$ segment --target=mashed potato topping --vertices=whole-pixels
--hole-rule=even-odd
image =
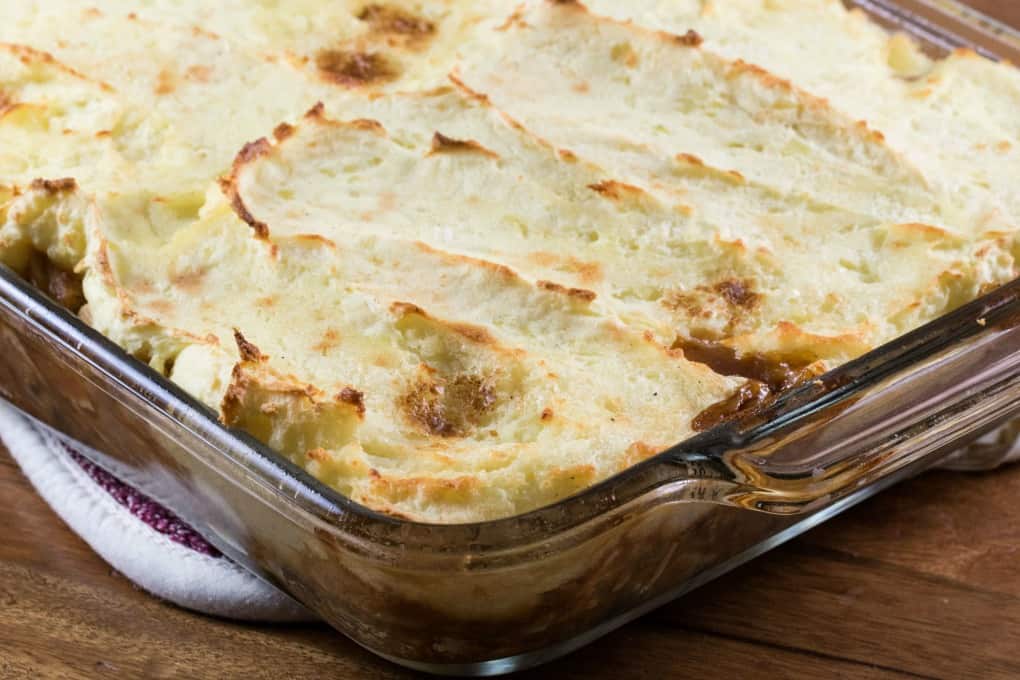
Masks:
[[[512,515],[553,502],[639,462],[704,427],[763,403],[800,380],[864,353],[1018,275],[1020,195],[1020,74],[962,50],[935,62],[903,36],[890,36],[835,0],[787,0],[475,1],[29,0],[0,8],[0,260],[75,310],[84,320],[216,411],[225,424],[246,430],[345,495],[374,509],[430,522],[476,521]]]

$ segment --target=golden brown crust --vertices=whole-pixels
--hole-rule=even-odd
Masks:
[[[756,282],[750,278],[729,277],[715,283],[698,285],[692,289],[668,291],[660,300],[660,304],[672,311],[683,314],[692,321],[712,319],[720,316],[726,321],[722,332],[728,336],[752,322],[755,318],[752,314],[764,299],[761,293],[756,292]]]
[[[674,158],[678,162],[690,170],[689,172],[706,173],[733,184],[740,185],[746,184],[746,179],[740,172],[732,170],[723,170],[707,165],[704,160],[694,154],[684,153],[678,153]]]
[[[326,450],[322,448],[315,448],[305,452],[305,457],[310,460],[321,462],[328,462],[332,459],[332,455]]]
[[[417,379],[412,382],[398,399],[397,405],[408,421],[427,434],[445,438],[467,436],[496,405],[497,397],[494,378],[475,373],[462,373],[444,377],[425,367]]]
[[[171,274],[170,281],[175,288],[191,293],[199,291],[205,278],[208,274],[208,268],[200,267]],[[134,288],[138,289],[137,284]]]
[[[515,11],[508,16],[505,21],[494,29],[496,31],[503,32],[513,27],[522,28],[527,26],[523,19],[524,11],[524,7],[518,7]]]
[[[446,251],[436,248],[424,242],[418,241],[413,244],[422,251],[436,255],[451,263],[462,263],[484,268],[504,279],[508,282],[515,281],[522,281],[521,277],[509,266],[493,261]]]
[[[328,117],[325,112],[325,107],[324,102],[318,102],[303,115],[304,119],[318,125],[341,128],[345,127],[360,130],[373,132],[382,136],[386,136],[386,131],[383,125],[376,120],[363,118],[355,119],[348,121],[336,120]]]
[[[219,186],[234,212],[243,221],[252,227],[258,239],[268,241],[270,237],[269,224],[256,218],[244,201],[238,184],[240,175],[245,167],[272,153],[275,144],[265,137],[245,144],[237,154],[227,175],[219,179]],[[325,108],[323,102],[318,102],[303,115],[305,120],[315,124],[349,128],[373,132],[384,136],[387,132],[379,122],[369,119],[357,119],[345,122],[334,121],[325,116]],[[281,123],[272,132],[277,144],[283,143],[296,133],[296,127],[287,123]],[[313,234],[295,235],[294,238],[317,242],[335,248],[335,243],[322,236]]]
[[[241,364],[236,364],[232,370],[231,382],[224,395],[220,410],[223,422],[228,425],[236,424],[241,420],[244,414],[243,404],[248,384],[250,379],[245,372]]]
[[[241,331],[235,328],[233,332],[234,339],[241,359],[245,362],[256,363],[260,363],[264,362],[268,359],[255,344],[247,340],[241,332]]]
[[[578,156],[571,150],[558,148],[546,139],[528,129],[519,121],[504,111],[495,107],[488,96],[472,89],[461,80],[455,67],[447,76],[448,80],[453,84],[453,89],[482,108],[491,112],[502,120],[508,126],[524,135],[533,143],[548,150],[565,162],[574,163],[580,163]],[[593,170],[597,167],[589,164],[589,168]]]
[[[478,142],[474,140],[461,140],[448,137],[437,131],[433,135],[430,148],[428,155],[459,153],[476,153],[491,158],[498,159],[500,155],[486,148]]]
[[[838,356],[859,356],[872,348],[867,339],[866,325],[854,330],[836,335],[822,335],[808,332],[792,322],[780,321],[773,331],[780,348],[811,348],[811,350],[802,349],[798,359],[799,363],[807,364],[827,357],[829,351]],[[741,338],[734,338],[734,342],[738,342]]]
[[[499,344],[486,328],[472,324],[460,322],[451,322],[436,318],[430,315],[422,308],[412,303],[396,301],[390,305],[390,311],[400,318],[411,316],[416,316],[430,321],[438,326],[445,328],[451,331],[475,344],[498,348]]]
[[[153,89],[153,93],[159,96],[173,93],[176,89],[177,85],[177,79],[176,75],[167,69],[162,69],[157,76],[156,83]]]
[[[956,237],[950,232],[943,228],[928,224],[920,223],[904,223],[896,225],[897,229],[907,232],[924,240],[935,242],[944,242],[948,240],[954,240]]]
[[[422,47],[424,43],[435,35],[436,31],[435,23],[423,17],[418,16],[400,7],[379,3],[369,3],[356,15],[357,19],[368,24],[371,33],[391,38],[399,38],[404,46],[416,48]]]
[[[2,118],[4,114],[16,106],[16,102],[12,96],[0,89],[0,118]]]
[[[695,155],[687,153],[680,153],[676,155],[676,160],[695,167],[705,167],[705,162],[699,157]]]
[[[679,44],[685,47],[696,48],[701,46],[704,42],[704,38],[695,30],[691,29],[682,35],[676,35],[674,39]]]
[[[381,135],[385,135],[386,131],[383,125],[377,121],[370,119],[357,119],[344,123],[338,123],[356,129],[374,132]]]
[[[719,295],[733,306],[745,308],[754,308],[761,300],[761,294],[754,292],[754,281],[749,279],[742,279],[730,278],[716,284],[712,287]]]
[[[287,123],[281,123],[275,127],[273,131],[273,136],[277,143],[281,143],[292,136],[296,133],[296,129],[294,126]]]
[[[455,88],[474,101],[480,104],[491,107],[491,102],[488,96],[468,86],[459,76],[456,68],[446,77],[454,84]]]
[[[418,477],[395,477],[381,475],[372,479],[370,486],[373,494],[394,503],[405,501],[418,496],[427,503],[467,502],[473,494],[480,490],[481,482],[474,476],[461,476],[450,478]],[[398,516],[405,516],[391,510],[386,513]]]
[[[586,284],[594,284],[603,280],[605,276],[602,263],[595,261],[586,261],[572,256],[553,253],[545,251],[536,251],[529,254],[528,259],[540,266],[554,268],[576,274],[581,281]]]
[[[115,89],[106,82],[92,80],[80,72],[58,60],[50,53],[20,44],[0,43],[0,51],[5,51],[16,57],[21,63],[28,65],[41,63],[58,70],[77,79],[94,83],[104,91],[111,92]]]
[[[773,89],[780,89],[792,93],[796,90],[794,86],[789,80],[777,76],[771,72],[755,64],[747,62],[741,59],[737,59],[730,64],[728,69],[727,76],[731,78],[736,78],[745,75],[751,75],[764,85]],[[812,98],[820,104],[825,100]]]
[[[340,332],[333,328],[328,328],[323,334],[320,340],[311,346],[311,350],[325,354],[339,346],[341,338]]]
[[[48,179],[39,178],[32,181],[29,186],[30,190],[41,191],[52,194],[58,194],[76,191],[78,188],[77,181],[73,178]]]
[[[424,309],[412,303],[399,301],[394,301],[390,306],[390,310],[395,316],[402,317],[412,315],[419,316],[425,318],[430,318]]]
[[[611,200],[619,201],[643,197],[647,194],[642,188],[629,184],[613,180],[605,180],[600,182],[588,185],[588,188]]]
[[[639,26],[629,21],[624,21],[592,13],[588,7],[578,0],[546,0],[547,4],[563,9],[581,12],[590,15],[602,23],[628,27],[632,31],[655,38],[665,43],[676,45],[686,48],[693,49],[699,48],[704,42],[703,38],[695,29],[690,29],[683,34],[677,34],[664,31],[651,29]],[[507,27],[527,28],[528,24],[521,19]]]
[[[726,76],[733,79],[747,75],[753,77],[764,86],[771,89],[777,89],[795,96],[803,103],[805,107],[819,111],[830,111],[831,107],[828,100],[813,95],[795,86],[791,81],[777,76],[773,73],[757,65],[738,59],[729,64]],[[879,131],[871,128],[867,121],[858,121],[856,125],[848,126],[848,130],[856,131],[866,141],[877,144],[885,144],[885,135]]]
[[[319,234],[305,234],[295,234],[289,237],[292,241],[308,245],[325,247],[335,251],[339,246],[332,240]]]
[[[383,53],[339,48],[322,50],[316,53],[314,61],[319,75],[324,81],[351,88],[360,88],[382,84],[395,80],[399,74],[398,66]]]
[[[342,446],[344,442],[334,440],[338,437],[349,437],[351,432],[337,434],[337,427],[342,421],[352,430],[364,417],[363,394],[352,388],[346,388],[331,399],[316,387],[303,383],[293,376],[277,374],[264,364],[241,361],[232,368],[230,383],[220,405],[220,416],[225,425],[244,428],[264,441],[269,441],[275,431],[285,431],[289,428],[303,428],[306,435],[314,439],[318,436],[324,437],[321,448],[329,449]],[[312,449],[321,447],[313,444]]]
[[[328,120],[325,115],[325,104],[321,101],[317,101],[304,115],[305,119],[324,121]]]
[[[591,303],[596,299],[597,295],[594,291],[578,288],[564,286],[554,282],[543,280],[539,280],[536,284],[539,288],[548,291],[566,295],[571,298],[584,303]]]
[[[472,324],[460,322],[448,323],[449,328],[460,336],[468,340],[473,343],[481,345],[497,346],[498,344],[496,340],[486,328]]]
[[[362,392],[351,387],[345,387],[337,394],[337,399],[354,407],[358,413],[359,417],[363,417],[365,413],[364,395]]]
[[[239,218],[252,227],[257,237],[262,240],[269,240],[269,228],[267,224],[255,218],[245,204],[240,194],[237,184],[238,175],[244,166],[271,152],[272,148],[271,142],[264,137],[244,145],[235,158],[230,173],[219,180],[219,185],[223,194],[227,197],[232,208]]]
[[[252,162],[261,157],[266,155],[271,151],[272,145],[269,140],[264,137],[244,145],[238,153],[234,161],[234,169]]]

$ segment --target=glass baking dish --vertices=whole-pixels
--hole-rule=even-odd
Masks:
[[[0,266],[0,394],[30,415],[98,450],[96,463],[173,509],[230,557],[301,601],[340,631],[377,654],[407,666],[431,672],[481,676],[513,671],[558,657],[752,558],[903,478],[935,464],[960,447],[1020,416],[1020,281],[1016,281],[904,337],[785,395],[764,412],[701,434],[569,499],[522,516],[471,525],[426,525],[377,514],[339,495],[245,434],[225,429],[210,411]],[[854,1],[885,24],[910,32],[936,53],[966,44],[992,56],[1020,61],[1020,34],[947,0]]]

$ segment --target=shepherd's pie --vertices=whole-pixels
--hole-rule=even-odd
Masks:
[[[964,50],[934,61],[904,36],[891,36],[836,0],[473,1],[23,0],[0,7],[0,258],[110,338],[212,408],[227,425],[244,429],[348,497],[382,512],[438,523],[484,520],[520,513],[561,499],[951,310],[1019,274],[1020,74]]]

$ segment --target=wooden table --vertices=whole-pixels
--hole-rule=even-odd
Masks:
[[[732,678],[736,677],[959,678],[1020,678],[1020,466],[981,476],[933,473],[908,482],[675,603],[665,607],[561,661],[521,677],[576,678]],[[413,675],[379,660],[324,626],[260,626],[231,623],[185,612],[143,594],[99,559],[50,512],[29,486],[5,451],[0,452],[0,678],[49,677],[270,677],[405,678]],[[972,4],[1020,26],[1020,2],[970,0]]]

